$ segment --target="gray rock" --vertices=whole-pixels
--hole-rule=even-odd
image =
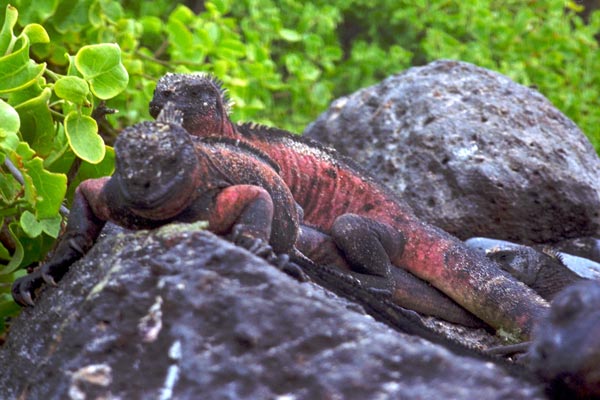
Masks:
[[[600,399],[600,310],[597,306],[600,302],[600,282],[591,280],[578,283],[567,288],[553,300],[551,309],[547,317],[540,321],[534,333],[534,339],[528,353],[528,357],[532,368],[541,378],[549,382],[549,387],[555,399]]]
[[[128,233],[109,237],[96,245],[88,256],[74,266],[58,287],[45,289],[34,308],[25,309],[14,322],[7,342],[0,351],[0,391],[4,398],[53,399],[116,398],[127,399],[312,399],[323,398],[364,399],[369,398],[544,399],[541,387],[511,376],[504,370],[488,362],[459,356],[421,339],[401,334],[361,313],[361,308],[308,283],[300,284],[253,255],[193,226],[172,225],[153,232]]]
[[[404,197],[420,217],[463,239],[474,236],[485,236],[525,243],[539,243],[596,234],[599,229],[600,198],[597,185],[600,180],[600,161],[593,148],[580,129],[537,91],[515,83],[505,76],[464,62],[438,61],[422,67],[413,68],[334,102],[331,107],[306,129],[305,135],[329,144],[361,163]]]

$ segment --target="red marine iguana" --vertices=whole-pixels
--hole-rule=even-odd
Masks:
[[[372,316],[398,330],[423,337],[446,346],[461,354],[481,356],[434,332],[425,326],[414,312],[400,308],[379,292],[370,291],[354,278],[327,266],[318,266],[305,257],[294,247],[298,234],[309,231],[300,229],[301,213],[289,190],[278,174],[278,166],[263,153],[242,142],[235,142],[225,138],[192,138],[181,125],[181,115],[170,103],[161,113],[156,123],[144,122],[127,129],[119,136],[115,145],[116,169],[112,177],[86,180],[76,189],[68,223],[53,255],[47,262],[30,274],[15,281],[12,289],[13,297],[19,304],[33,306],[36,290],[46,283],[55,285],[68,270],[71,264],[83,256],[93,245],[105,223],[109,221],[130,229],[151,229],[173,222],[192,222],[207,219],[209,229],[215,233],[230,236],[235,243],[266,259],[298,279],[305,280],[304,271],[319,284],[362,305]],[[287,262],[290,256],[294,263]]]
[[[150,107],[151,116],[156,116],[167,101],[173,101],[184,114],[183,125],[191,135],[202,137],[217,135],[247,142],[272,158],[281,168],[280,174],[304,212],[304,223],[332,237],[352,267],[361,272],[393,280],[396,287],[393,295],[401,300],[414,295],[402,292],[401,282],[396,278],[396,272],[403,268],[420,278],[428,282],[494,328],[517,333],[526,339],[530,334],[533,322],[546,313],[548,304],[531,290],[481,255],[465,246],[460,240],[437,228],[417,219],[407,205],[396,195],[350,160],[331,149],[281,130],[248,124],[236,125],[230,121],[228,101],[220,84],[207,75],[168,74],[159,80]],[[308,240],[309,235],[304,235],[306,241],[297,243],[297,248],[318,264],[326,264],[327,253],[320,250],[319,242]],[[395,251],[393,239],[386,233],[400,232],[406,240],[403,251]],[[374,233],[372,225],[382,228]]]
[[[212,140],[194,141],[184,129],[176,123],[178,113],[170,106],[157,122],[145,122],[126,129],[118,138],[115,145],[116,169],[112,177],[85,180],[76,190],[67,226],[52,257],[36,271],[15,281],[12,290],[13,296],[20,305],[33,305],[34,291],[44,283],[54,284],[61,279],[72,263],[83,256],[91,248],[105,223],[109,221],[130,229],[151,229],[173,222],[208,221],[208,229],[217,234],[230,234],[234,241],[260,253],[266,247],[279,255],[292,251],[297,236],[300,219],[297,206],[289,190],[267,159],[263,161],[260,154],[241,144],[234,145],[228,140]]]

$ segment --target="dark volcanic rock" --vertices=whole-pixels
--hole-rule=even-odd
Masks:
[[[404,197],[419,216],[459,237],[486,236],[516,241],[522,243],[557,241],[561,239],[596,234],[599,229],[600,198],[597,185],[600,180],[600,161],[591,145],[577,126],[536,91],[515,83],[503,75],[463,62],[437,61],[423,67],[413,68],[334,102],[331,107],[306,129],[305,135],[329,144],[361,163]]]
[[[258,258],[204,231],[184,225],[174,225],[152,232],[131,233],[110,237],[98,243],[87,257],[74,266],[57,288],[46,289],[39,298],[36,307],[25,310],[14,322],[7,342],[0,352],[0,393],[6,398],[234,399],[313,399],[322,398],[365,399],[369,398],[542,399],[541,388],[510,376],[497,366],[474,359],[456,356],[444,349],[417,338],[398,333],[362,314],[359,308],[309,283],[298,283]]]
[[[554,299],[550,313],[536,328],[532,345],[529,351],[529,357],[532,368],[541,378],[548,381],[555,397],[559,399],[600,399],[600,310],[598,306],[600,302],[600,282],[592,280],[578,283],[567,288]]]

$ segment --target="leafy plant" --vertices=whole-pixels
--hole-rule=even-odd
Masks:
[[[119,46],[112,44],[99,44],[82,47],[74,56],[66,56],[66,71],[62,74],[48,69],[46,63],[39,63],[30,58],[31,47],[37,45],[47,45],[50,41],[47,31],[39,24],[29,23],[16,35],[15,28],[18,17],[17,9],[7,5],[3,26],[0,32],[0,138],[0,161],[2,165],[0,191],[0,223],[0,315],[6,315],[16,311],[9,289],[13,280],[25,272],[18,267],[27,266],[42,259],[60,230],[63,215],[67,215],[67,209],[61,206],[67,191],[69,170],[78,180],[112,173],[112,150],[107,148],[98,133],[96,121],[90,115],[100,100],[112,98],[125,89],[128,81],[127,72],[121,62]],[[83,168],[73,168],[76,158],[84,163]]]

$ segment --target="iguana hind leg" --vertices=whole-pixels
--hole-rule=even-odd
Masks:
[[[390,263],[388,254],[385,250],[389,248],[392,254],[396,253],[395,249],[402,249],[401,243],[394,242],[401,239],[401,235],[392,230],[389,226],[361,217],[357,219],[349,213],[350,218],[340,220],[340,225],[350,223],[354,226],[350,229],[340,229],[335,232],[340,240],[336,242],[333,237],[305,225],[301,226],[300,235],[296,243],[297,249],[317,264],[321,265],[334,266],[350,274],[359,280],[366,287],[375,282],[377,288],[386,287],[395,287],[391,296],[395,303],[405,308],[417,311],[423,314],[439,317],[451,322],[473,327],[481,327],[485,324],[434,287],[403,269],[390,264],[388,276],[369,274],[371,265],[379,265],[374,270],[376,274],[382,270],[381,266],[385,263]],[[352,247],[351,251],[343,251],[340,244]],[[359,256],[351,261],[348,257],[359,252]],[[368,246],[373,246],[378,250],[372,251]],[[389,280],[391,283],[381,283],[382,280]],[[353,225],[353,220],[359,224]],[[382,271],[387,271],[385,265]],[[394,248],[395,243],[400,246]],[[370,257],[363,256],[370,253]]]
[[[392,264],[390,260],[402,254],[406,238],[401,233],[390,226],[368,218],[353,214],[344,214],[336,219],[331,229],[331,236],[344,255],[357,277],[370,287],[394,292],[395,288],[395,282],[392,276]]]

